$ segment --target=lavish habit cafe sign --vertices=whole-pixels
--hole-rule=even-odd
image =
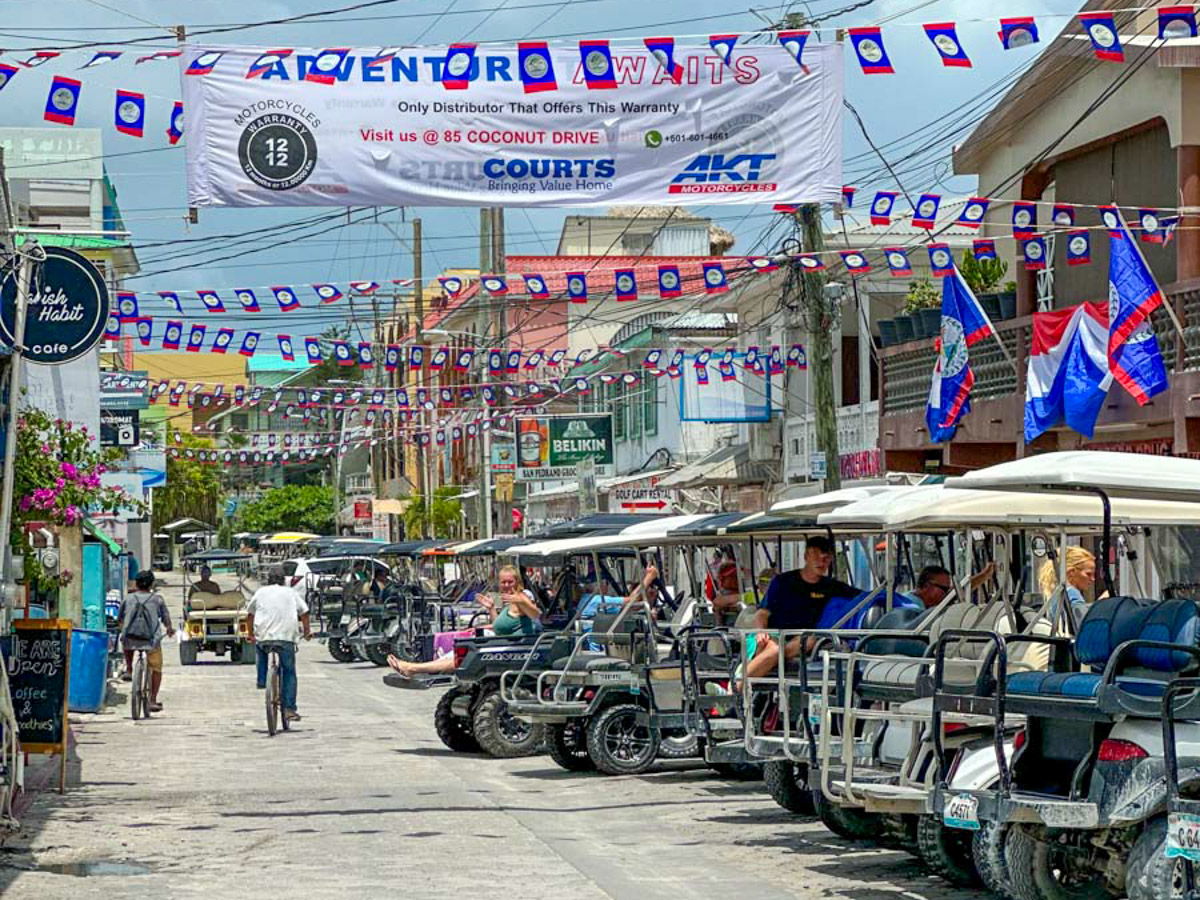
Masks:
[[[82,357],[98,344],[104,333],[109,313],[109,295],[101,274],[97,267],[81,255],[62,248],[45,248],[46,259],[32,264],[22,345],[24,357],[31,362],[53,365],[65,363]],[[16,313],[20,263],[15,263],[5,272],[0,291],[0,337],[9,347],[16,346]]]

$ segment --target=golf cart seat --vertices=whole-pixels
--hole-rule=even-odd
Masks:
[[[236,611],[246,604],[245,598],[240,591],[227,591],[220,594],[214,594],[202,592],[196,592],[188,598],[189,613],[201,612]]]
[[[626,660],[593,651],[581,651],[572,658],[563,657],[554,661],[551,668],[557,671],[581,672],[590,671],[623,671],[631,669],[631,664]]]

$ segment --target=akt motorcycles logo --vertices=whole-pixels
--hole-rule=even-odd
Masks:
[[[261,187],[271,190],[282,191],[293,189],[306,181],[314,170],[317,159],[317,146],[313,130],[301,119],[285,113],[270,113],[250,122],[242,133],[238,148],[239,161],[246,175]]]
[[[721,153],[699,155],[679,174],[673,178],[668,190],[671,194],[706,194],[756,192],[772,192],[777,190],[778,184],[762,181],[763,168],[766,163],[776,159],[776,154],[760,153],[745,153],[727,156]]]

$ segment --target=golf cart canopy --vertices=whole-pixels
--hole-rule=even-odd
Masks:
[[[587,516],[568,522],[560,523],[546,527],[536,536],[540,539],[564,538],[597,533],[614,533],[636,524],[661,520],[661,516],[629,514],[602,513]]]
[[[183,558],[184,562],[206,563],[234,561],[247,561],[252,558],[247,554],[230,549],[215,548],[190,554]]]
[[[996,465],[947,480],[946,487],[995,491],[1102,492],[1112,498],[1125,497],[1196,502],[1200,501],[1200,461],[1180,458],[1104,451],[1065,451],[1038,455]]]
[[[322,557],[335,555],[340,556],[352,555],[357,556],[374,556],[380,554],[387,545],[385,542],[360,539],[340,540],[320,549],[317,557]]]
[[[741,512],[734,513],[720,513],[707,516],[699,521],[679,526],[671,530],[671,537],[690,538],[716,537],[722,535],[727,527],[746,518],[746,514]]]
[[[904,486],[878,485],[840,489],[806,497],[782,501],[771,506],[768,512],[775,516],[796,515],[814,518],[826,512],[866,500],[877,495],[906,490]]]
[[[293,532],[281,532],[270,535],[259,542],[262,544],[294,544],[310,541],[321,537],[318,535],[309,533]]]
[[[212,532],[217,531],[215,527],[194,518],[183,518],[162,526],[162,531],[173,533],[186,528],[206,532]]]
[[[761,512],[748,515],[742,514],[738,520],[725,528],[723,534],[727,536],[759,537],[797,535],[808,533],[824,533],[825,529],[817,527],[815,515],[777,515]]]
[[[496,555],[507,552],[512,548],[518,548],[523,544],[531,543],[527,538],[513,536],[488,539],[478,542],[472,542],[470,547],[458,549],[456,555],[467,557],[475,557],[491,555]]]
[[[435,546],[443,542],[435,540],[423,539],[386,544],[378,551],[378,555],[406,557],[413,558],[421,555],[421,551],[428,547]]]

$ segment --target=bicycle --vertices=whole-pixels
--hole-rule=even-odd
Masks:
[[[269,645],[265,650],[268,655],[268,667],[265,694],[266,717],[269,736],[275,736],[281,723],[284,731],[290,730],[289,718],[283,709],[282,702],[281,671],[278,647]]]
[[[144,649],[135,649],[134,654],[130,697],[131,713],[132,719],[149,718],[151,713],[151,674],[148,662],[148,651]]]

